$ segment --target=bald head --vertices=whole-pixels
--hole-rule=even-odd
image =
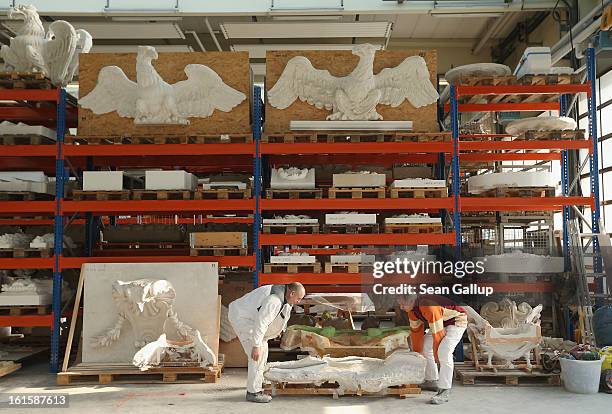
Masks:
[[[301,283],[297,282],[292,282],[287,284],[286,299],[287,303],[293,305],[298,304],[302,300],[306,293],[304,287]]]

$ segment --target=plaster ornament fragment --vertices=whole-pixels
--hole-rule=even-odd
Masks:
[[[198,64],[187,64],[184,69],[188,79],[170,85],[163,80],[151,63],[159,55],[153,46],[139,46],[136,58],[136,83],[129,79],[118,66],[106,66],[100,70],[96,87],[85,96],[79,99],[81,106],[90,110],[99,115],[116,111],[120,117],[133,118],[136,125],[168,124],[189,125],[189,117],[205,118],[212,115],[215,109],[225,112],[229,111],[246,99],[245,94],[227,85],[216,72],[207,66]]]
[[[532,117],[515,120],[508,123],[505,128],[506,133],[516,136],[520,135],[528,131],[544,131],[567,130],[574,130],[578,127],[576,121],[572,118],[568,117],[546,116],[541,116],[539,117]]]
[[[50,304],[52,299],[53,285],[52,279],[32,278],[28,276],[24,277],[17,277],[3,276],[0,288],[0,305],[5,306],[30,306]],[[62,280],[62,293],[61,297],[62,303],[72,296],[72,290],[66,282]]]
[[[296,167],[291,167],[287,168],[272,168],[270,186],[273,189],[315,189],[315,168],[305,168],[301,169]]]
[[[277,362],[268,363],[263,377],[267,380],[282,383],[312,383],[319,385],[326,382],[339,384],[338,391],[340,395],[348,391],[378,392],[387,387],[408,384],[420,384],[424,381],[426,361],[424,357],[417,353],[400,349],[394,352],[385,359],[358,357],[332,358],[328,357],[319,358],[310,356],[297,361]]]
[[[118,339],[126,321],[131,325],[135,339],[134,346],[141,349],[147,344],[159,339],[162,333],[175,333],[183,340],[193,342],[199,355],[205,355],[205,360],[212,364],[216,364],[216,356],[202,339],[199,332],[180,320],[174,308],[176,293],[171,283],[167,280],[140,279],[128,282],[115,281],[112,286],[112,296],[118,312],[116,323],[102,334],[93,338],[91,345],[95,348],[112,346]]]
[[[47,233],[41,236],[37,236],[30,242],[29,246],[30,248],[45,249],[50,249],[54,248],[55,237],[53,233]],[[76,245],[69,236],[64,236],[63,247],[66,248],[73,249],[77,247]]]
[[[0,249],[11,249],[28,248],[30,242],[34,239],[34,235],[27,234],[21,233],[7,233],[0,236]]]
[[[288,108],[297,98],[320,109],[324,108],[332,111],[326,120],[363,120],[374,121],[384,119],[376,110],[377,105],[382,104],[397,107],[407,99],[416,109],[436,102],[439,96],[430,79],[430,75],[425,60],[419,56],[410,56],[395,68],[385,68],[375,76],[373,69],[376,48],[368,43],[353,46],[352,53],[360,58],[356,67],[348,76],[338,77],[331,75],[328,70],[315,68],[305,56],[296,56],[289,60],[277,82],[268,92],[268,100],[273,107],[280,109]]]
[[[24,23],[17,32],[17,36],[10,39],[10,44],[1,46],[0,55],[4,62],[5,70],[20,72],[43,72],[55,86],[66,86],[73,78],[77,71],[80,53],[88,53],[92,46],[92,36],[86,31],[81,29],[77,30],[69,23],[63,20],[56,20],[49,25],[49,29],[46,33],[36,8],[32,5],[20,5],[8,9],[8,19],[23,19]]]
[[[161,334],[157,340],[146,345],[135,354],[132,363],[142,371],[146,371],[150,368],[162,365],[166,362],[173,364],[180,363],[183,365],[190,363],[194,363],[204,367],[215,363],[214,355],[202,339],[199,331],[193,330],[191,338],[183,341],[174,341],[167,339],[166,334]]]
[[[504,298],[499,302],[488,302],[481,306],[480,315],[490,323],[492,327],[510,328],[514,328],[524,323],[528,315],[532,312],[533,308],[528,303],[523,302],[518,305],[513,301],[508,298]]]
[[[463,77],[472,76],[507,76],[512,74],[511,69],[506,65],[494,63],[473,63],[475,64],[462,65],[448,70],[445,74],[445,78],[449,84],[454,84]]]

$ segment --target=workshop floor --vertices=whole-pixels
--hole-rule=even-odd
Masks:
[[[121,412],[133,414],[182,413],[246,413],[251,414],[275,412],[289,412],[335,414],[388,414],[413,412],[506,414],[555,412],[555,414],[596,413],[609,412],[612,402],[612,395],[600,393],[595,395],[578,395],[567,393],[560,387],[530,386],[526,387],[486,386],[462,386],[457,384],[453,390],[451,402],[440,407],[427,404],[432,392],[425,392],[419,396],[402,400],[393,397],[377,398],[342,397],[337,400],[325,396],[307,398],[282,396],[275,398],[269,405],[244,402],[246,370],[238,369],[226,369],[220,382],[212,384],[89,386],[59,387],[55,385],[55,377],[47,372],[48,366],[45,361],[36,362],[28,361],[27,366],[16,372],[0,379],[0,393],[66,393],[70,395],[70,412],[91,414]],[[31,409],[11,409],[11,413],[32,413]],[[6,394],[1,398],[6,402]]]

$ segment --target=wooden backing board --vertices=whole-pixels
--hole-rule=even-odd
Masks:
[[[96,115],[90,110],[79,107],[79,118],[78,129],[80,135],[113,135],[130,136],[144,134],[238,134],[251,132],[250,122],[251,80],[248,52],[175,52],[171,53],[159,53],[159,58],[151,63],[167,83],[172,84],[187,78],[183,68],[188,64],[202,64],[211,68],[231,87],[244,93],[247,98],[230,112],[224,112],[217,110],[208,118],[190,118],[190,125],[163,125],[135,126],[132,118],[121,118],[116,112],[100,115]],[[87,95],[96,85],[99,71],[104,67],[114,65],[120,67],[129,79],[135,81],[136,53],[94,53],[80,55],[79,80],[81,97]]]
[[[296,56],[303,56],[309,59],[316,69],[326,69],[334,76],[346,76],[355,68],[360,58],[348,51],[343,51],[267,51],[266,56],[266,91],[272,88],[276,83],[289,60]],[[290,120],[324,120],[331,112],[324,109],[318,109],[308,103],[297,100],[285,110],[276,109],[266,102],[266,112],[265,133],[281,133],[289,131]],[[377,110],[385,120],[408,120],[413,121],[413,130],[421,132],[439,132],[436,113],[436,103],[416,109],[407,100],[396,108],[386,105],[378,105]],[[399,65],[405,58],[415,55],[423,56],[427,64],[432,84],[436,85],[437,63],[437,52],[433,50],[405,50],[401,51],[377,51],[374,62],[374,73],[378,74],[382,69]]]

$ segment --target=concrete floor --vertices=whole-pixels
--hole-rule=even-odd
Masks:
[[[220,382],[214,384],[186,384],[59,387],[55,385],[55,377],[47,372],[48,366],[45,360],[36,362],[28,361],[21,370],[0,379],[0,393],[70,393],[70,407],[66,411],[84,414],[109,413],[151,414],[164,413],[221,413],[225,414],[240,413],[256,414],[274,411],[278,413],[287,412],[332,414],[374,414],[413,413],[429,412],[433,413],[516,414],[553,412],[557,414],[596,413],[609,413],[612,406],[612,395],[600,393],[595,395],[577,395],[566,392],[560,387],[529,386],[525,387],[485,386],[462,386],[457,384],[453,390],[451,402],[442,406],[434,406],[426,404],[433,393],[425,392],[419,396],[402,400],[393,397],[375,398],[342,397],[337,400],[322,396],[304,398],[300,397],[279,396],[269,404],[255,404],[244,402],[246,371],[241,369],[227,369]],[[12,408],[9,413],[30,413],[43,411],[39,410]]]

